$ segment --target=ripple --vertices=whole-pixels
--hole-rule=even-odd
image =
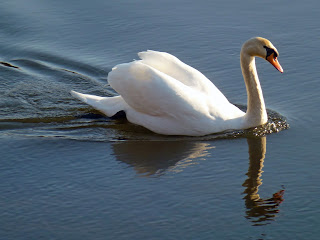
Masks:
[[[267,110],[268,117],[268,121],[266,124],[252,128],[247,129],[243,130],[231,131],[230,133],[229,131],[225,133],[225,138],[229,138],[234,137],[234,138],[239,137],[260,137],[268,135],[266,134],[276,133],[280,132],[280,131],[288,129],[290,127],[285,117],[278,113],[272,110],[268,109]]]
[[[259,137],[273,133],[277,133],[290,127],[285,117],[276,112],[271,110],[267,110],[268,114],[268,122],[261,126],[243,130],[232,130],[214,134],[199,137],[181,136],[167,136],[154,133],[143,127],[130,123],[124,118],[113,119],[105,117],[96,111],[87,111],[83,108],[81,115],[75,116],[52,117],[19,119],[12,119],[0,120],[0,130],[5,130],[6,134],[13,135],[19,135],[37,137],[56,137],[84,141],[124,141],[128,140],[155,141],[173,141],[182,140],[187,141],[200,140],[231,139],[238,138]]]

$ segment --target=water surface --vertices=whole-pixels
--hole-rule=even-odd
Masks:
[[[318,121],[319,84],[317,42],[320,36],[319,17],[319,3],[315,1],[293,3],[289,1],[250,2],[170,1],[69,1],[10,0],[3,2],[0,12],[1,25],[0,52],[0,146],[1,160],[0,235],[7,239],[262,239],[319,239],[320,213],[318,209],[320,170],[318,147],[320,132]],[[114,65],[137,58],[136,52],[150,49],[170,52],[205,74],[226,96],[231,102],[245,108],[246,94],[239,63],[239,54],[242,43],[253,36],[261,36],[270,39],[280,52],[279,60],[284,69],[283,75],[261,59],[257,59],[257,67],[271,123],[267,128],[213,135],[199,138],[161,136],[129,123],[124,119],[108,119],[71,96],[69,90],[107,96],[117,94],[108,86],[107,75]]]

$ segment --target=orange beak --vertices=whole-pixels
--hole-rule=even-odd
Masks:
[[[268,61],[279,71],[282,73],[283,73],[283,70],[281,66],[276,57],[275,58],[273,53],[266,58],[267,60]]]

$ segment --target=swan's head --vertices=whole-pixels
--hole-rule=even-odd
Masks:
[[[273,65],[276,69],[282,73],[284,71],[283,70],[277,59],[279,55],[278,51],[277,50],[270,41],[264,38],[259,37],[255,37],[247,41],[243,44],[242,49],[241,51],[252,56],[256,56],[265,59]]]

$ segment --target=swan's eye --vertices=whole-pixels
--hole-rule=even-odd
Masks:
[[[274,55],[274,59],[276,59],[278,55],[275,50],[266,46],[263,47],[266,49],[266,60],[270,55],[274,54],[273,57]]]
[[[278,56],[278,55],[274,50],[274,58],[275,60]]]

